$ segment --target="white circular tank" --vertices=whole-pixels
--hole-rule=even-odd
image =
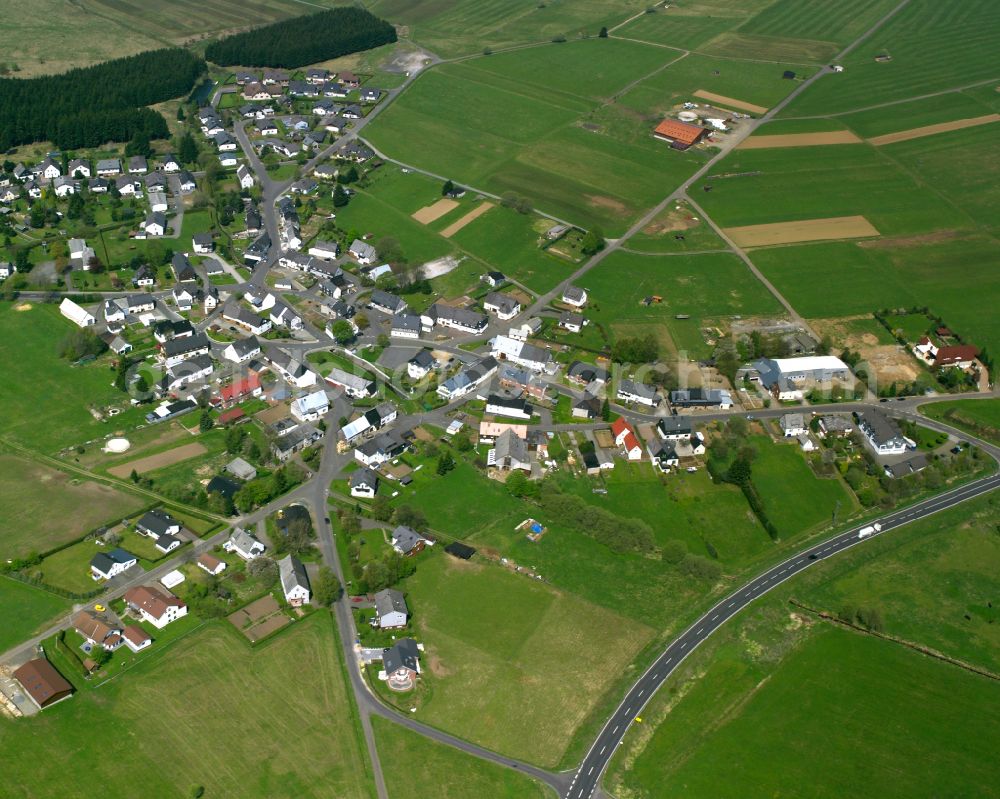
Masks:
[[[104,446],[104,452],[111,453],[122,453],[127,451],[131,445],[129,440],[125,438],[113,438],[108,440]]]
[[[678,115],[678,119],[683,122],[693,122],[699,118],[697,114],[691,111],[681,111]]]

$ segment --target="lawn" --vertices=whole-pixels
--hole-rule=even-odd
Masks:
[[[927,417],[941,421],[989,441],[1000,446],[1000,399],[987,399],[983,400],[957,400],[920,405],[920,412]]]
[[[42,553],[84,535],[100,525],[128,515],[147,503],[141,498],[95,482],[84,481],[26,459],[9,455],[0,455],[0,517],[10,520],[0,535],[0,558],[25,556],[32,552]]]
[[[708,225],[686,202],[680,201],[666,209],[627,241],[626,249],[644,253],[675,253],[689,251],[722,250],[726,249],[726,245]]]
[[[630,789],[629,794],[647,797],[788,796],[835,797],[864,795],[886,797],[994,795],[1000,771],[991,755],[992,742],[1000,732],[1000,689],[995,682],[919,655],[897,645],[825,625],[813,631],[792,651],[768,652],[766,659],[753,656],[757,643],[751,638],[715,651],[711,662],[699,660],[704,674],[687,684],[664,721],[650,736],[645,729],[640,753],[629,758],[629,770],[623,772],[620,758],[612,764],[614,779]]]
[[[836,120],[845,124],[861,137],[868,138],[949,121],[979,117],[988,114],[992,109],[985,103],[961,92],[954,92],[933,97],[895,104],[887,108],[881,107],[838,116]],[[930,137],[921,140],[925,145],[930,143]]]
[[[797,443],[774,444],[769,437],[758,436],[750,439],[757,453],[752,465],[752,481],[762,500],[767,513],[783,539],[792,538],[814,528],[831,522],[836,507],[839,520],[843,521],[857,506],[851,492],[839,478],[817,478],[809,467]]]
[[[98,422],[88,409],[124,406],[126,397],[112,386],[114,375],[107,357],[76,368],[58,356],[58,347],[63,338],[77,328],[61,316],[55,304],[0,302],[0,367],[7,378],[0,382],[0,405],[4,410],[0,423],[0,434],[49,454],[68,446],[107,435],[123,426],[123,416]],[[131,415],[130,419],[139,422],[142,416]]]
[[[615,251],[579,281],[588,291],[590,302],[587,312],[589,318],[614,330],[616,326],[666,327],[677,351],[687,351],[692,358],[707,357],[712,352],[699,331],[705,322],[735,315],[750,316],[780,313],[780,304],[737,257],[729,253],[656,257]],[[661,296],[662,302],[646,306],[641,304],[643,299],[652,295]],[[687,319],[676,319],[677,314],[688,315]]]
[[[381,758],[382,768],[390,799],[408,799],[415,796],[437,799],[480,799],[485,796],[494,799],[541,799],[552,796],[551,791],[523,774],[466,754],[452,747],[438,743],[376,715],[372,721]]]
[[[214,622],[148,658],[126,674],[34,718],[13,722],[0,718],[0,747],[10,755],[5,777],[17,796],[62,797],[77,793],[82,780],[102,785],[102,793],[114,797],[135,796],[136,783],[120,777],[123,761],[142,774],[142,791],[155,796],[191,795],[193,786],[203,786],[206,796],[278,797],[289,796],[364,798],[375,796],[333,624],[328,614],[318,612],[254,651],[224,621]],[[95,718],[117,735],[94,735]],[[169,768],[161,768],[165,749],[171,752]],[[43,770],[35,767],[42,758],[49,766]]]
[[[672,4],[667,11],[657,8],[655,12],[643,14],[616,31],[615,35],[668,45],[679,48],[697,48],[721,33],[738,27],[746,22],[755,13],[768,5],[768,0],[755,0],[749,3],[743,3],[736,0],[702,0],[690,6]]]
[[[63,590],[79,594],[86,594],[100,589],[101,583],[91,579],[90,562],[94,556],[104,548],[97,546],[94,540],[78,542],[43,559],[40,565],[29,570],[30,575],[38,574],[44,583]]]
[[[646,6],[636,0],[617,0],[612,4],[599,0],[578,0],[568,3],[539,3],[535,0],[377,0],[369,6],[373,12],[407,28],[412,39],[443,58],[482,52],[485,47],[496,49],[522,43],[542,42],[559,35],[575,37],[583,31],[595,35],[602,26],[611,26],[642,10]]]
[[[863,246],[848,242],[756,249],[752,255],[754,262],[800,314],[808,318],[823,318],[873,312],[881,308],[928,307],[967,340],[992,351],[1000,350],[1000,315],[984,312],[984,304],[969,300],[967,292],[951,278],[949,271],[955,263],[962,263],[966,279],[976,282],[978,296],[986,298],[1000,296],[1000,252],[991,236],[943,235],[925,240],[919,238],[883,242],[884,246]]]
[[[906,99],[996,78],[996,63],[989,53],[1000,32],[1000,6],[988,0],[968,0],[959,4],[941,3],[932,0],[913,0],[843,60],[846,72],[826,76],[793,101],[783,113],[787,116],[825,114],[848,111],[887,102]],[[890,54],[891,61],[879,63],[874,60],[878,54]]]
[[[541,765],[558,765],[575,730],[652,635],[653,629],[559,590],[493,564],[461,561],[443,553],[422,560],[415,575],[403,584],[413,616],[416,636],[424,645],[424,686],[419,692],[415,717],[492,749]],[[410,697],[400,700],[410,707]]]
[[[585,227],[601,225],[610,233],[626,229],[628,220],[663,197],[665,187],[682,182],[705,157],[700,153],[679,153],[663,146],[649,135],[651,121],[630,108],[601,104],[631,83],[665,65],[674,56],[661,48],[613,39],[591,40],[528,49],[436,67],[423,75],[367,129],[374,145],[402,161],[500,195],[509,191],[528,198],[537,208]]]
[[[0,614],[5,620],[0,632],[0,652],[5,651],[27,639],[61,614],[69,611],[71,607],[70,601],[33,586],[25,584],[4,576],[0,576]]]

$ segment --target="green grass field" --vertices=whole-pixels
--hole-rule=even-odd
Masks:
[[[658,8],[655,13],[643,14],[616,31],[614,35],[668,45],[679,48],[698,48],[719,34],[737,28],[760,10],[767,7],[769,0],[756,0],[746,3],[740,3],[733,0],[701,0],[692,6],[670,4],[671,8],[666,11]]]
[[[143,499],[101,484],[70,478],[67,474],[15,456],[0,455],[0,517],[11,520],[0,534],[0,556],[5,558],[23,556],[33,552],[41,553],[86,534],[101,524],[119,519],[146,504]]]
[[[995,497],[982,498],[913,525],[878,540],[873,547],[859,547],[797,580],[793,594],[808,606],[838,614],[846,606],[877,608],[882,614],[885,632],[997,673],[1000,669],[1000,586],[996,568],[1000,560],[1000,542],[995,529],[1000,520],[1000,502]]]
[[[68,612],[71,607],[70,601],[40,589],[6,577],[0,577],[0,613],[6,621],[0,630],[0,653],[24,641],[62,613]]]
[[[919,238],[888,242],[889,246],[872,247],[846,242],[780,247],[754,250],[753,261],[805,318],[823,318],[871,312],[883,308],[927,306],[969,341],[995,352],[1000,347],[1000,319],[996,314],[984,313],[984,305],[970,301],[966,291],[949,276],[950,264],[963,263],[967,278],[976,282],[978,295],[986,298],[996,296],[1000,289],[1000,254],[992,237],[974,235],[944,235],[924,240]]]
[[[782,113],[786,116],[825,114],[847,111],[928,94],[996,78],[995,60],[988,55],[1000,29],[1000,7],[988,0],[971,0],[957,4],[944,4],[928,0],[913,0],[845,59],[846,72],[825,77],[798,98]],[[874,59],[877,54],[890,54],[892,61],[877,64]]]
[[[571,2],[539,3],[535,0],[377,0],[368,6],[373,12],[407,28],[413,40],[445,58],[481,52],[486,47],[497,49],[521,43],[546,42],[557,34],[573,38],[582,33],[596,34],[602,26],[611,26],[642,10],[646,6],[636,0],[616,0],[612,3],[595,0],[575,0]]]
[[[77,328],[71,322],[60,316],[57,305],[25,303],[16,307],[31,306],[29,310],[18,311],[11,302],[0,302],[0,366],[8,378],[0,383],[0,407],[5,408],[0,424],[0,436],[6,436],[49,454],[70,445],[109,434],[125,425],[123,419],[140,420],[141,416],[127,414],[102,422],[96,421],[87,408],[127,405],[125,396],[113,387],[114,374],[106,357],[78,368],[58,357],[58,347],[63,338]]]
[[[579,281],[589,292],[588,317],[614,330],[622,325],[666,328],[676,351],[686,350],[693,358],[706,357],[712,352],[699,331],[705,321],[736,315],[749,316],[778,313],[781,307],[764,285],[757,280],[740,260],[730,253],[661,257],[615,252],[603,260]],[[645,306],[640,302],[649,295],[662,296],[662,303]],[[678,320],[676,314],[687,314],[691,318]]]
[[[449,746],[437,743],[380,717],[373,717],[372,721],[390,799],[405,799],[416,796],[438,799],[479,799],[484,796],[496,799],[541,799],[554,795],[546,787],[519,773],[465,754]]]
[[[609,232],[624,230],[627,221],[662,197],[664,186],[680,183],[703,158],[702,154],[670,152],[648,134],[655,120],[627,106],[602,103],[625,87],[667,63],[673,56],[662,48],[611,39],[583,41],[530,49],[438,67],[428,72],[368,128],[368,136],[378,148],[405,162],[498,194],[511,191],[528,198],[539,209],[584,226],[601,225]]]
[[[652,628],[493,564],[465,563],[443,553],[422,560],[416,574],[403,584],[419,640],[427,647],[423,658],[424,680],[415,717],[480,744],[532,762],[550,766],[558,764],[574,732],[603,693],[618,677],[652,635]],[[400,700],[408,707],[411,699]]]
[[[736,151],[698,183],[697,196],[705,211],[723,227],[856,215],[865,216],[883,236],[919,234],[937,230],[969,229],[974,225],[970,217],[929,188],[927,181],[901,167],[876,148],[859,144]],[[700,190],[706,185],[713,187],[708,194]],[[724,173],[738,177],[720,178]]]
[[[930,418],[940,420],[1000,446],[1000,400],[994,399],[985,400],[957,400],[927,404],[920,406],[920,412]]]
[[[156,643],[146,659],[121,677],[96,689],[86,691],[35,718],[20,721],[0,720],[0,745],[8,755],[7,778],[18,796],[63,797],[78,792],[81,779],[103,784],[102,793],[112,797],[135,796],[136,782],[121,777],[123,762],[142,774],[142,792],[160,796],[188,796],[194,786],[204,786],[206,796],[285,797],[295,796],[369,798],[374,793],[332,620],[327,613],[317,613],[253,652],[225,621],[212,623],[156,654]],[[98,735],[93,725],[98,722],[118,735]],[[163,768],[164,750],[171,751],[169,768]],[[37,769],[40,758],[51,766]]]
[[[627,241],[627,250],[644,253],[674,253],[690,251],[721,250],[726,249],[726,245],[686,202],[678,202],[672,207],[666,209]],[[682,240],[676,239],[677,235],[683,236]]]
[[[40,565],[29,570],[30,575],[38,574],[45,584],[64,590],[80,594],[85,594],[99,589],[101,584],[92,579],[90,569],[90,560],[103,549],[91,541],[81,541],[44,558]],[[133,552],[136,556],[140,553]]]
[[[742,797],[867,795],[885,797],[994,795],[999,772],[989,753],[994,735],[1000,734],[999,688],[993,681],[932,660],[895,645],[825,625],[815,630],[794,650],[769,653],[780,660],[754,658],[755,642],[750,638],[714,652],[701,677],[691,684],[653,735],[643,730],[645,745],[623,774],[620,760],[613,763],[614,775],[637,796]]]
[[[992,110],[989,105],[964,92],[953,92],[934,97],[893,104],[889,108],[881,107],[837,116],[830,120],[844,123],[860,136],[867,138],[898,132],[933,124],[983,116]],[[924,138],[922,144],[931,144],[932,138]],[[791,124],[794,120],[786,120],[783,124]]]
[[[768,437],[752,437],[751,442],[758,453],[752,464],[752,481],[763,501],[767,514],[785,540],[803,532],[832,521],[833,510],[839,505],[838,518],[842,520],[855,509],[856,503],[849,489],[837,478],[817,478],[809,467],[797,443],[774,444]]]

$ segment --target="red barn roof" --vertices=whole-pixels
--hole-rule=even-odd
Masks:
[[[705,128],[671,119],[664,119],[654,130],[654,136],[671,140],[688,146],[695,143],[708,132]]]
[[[242,419],[245,415],[245,413],[242,408],[235,407],[220,414],[218,421],[220,425],[225,425]]]
[[[623,433],[627,432],[631,433],[632,429],[628,423],[623,417],[620,417],[612,423],[611,430],[612,434],[616,439]]]

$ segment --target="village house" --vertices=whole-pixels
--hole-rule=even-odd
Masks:
[[[294,400],[290,406],[291,416],[301,422],[318,421],[329,412],[330,405],[326,392],[321,389]]]
[[[807,429],[804,415],[800,413],[789,413],[781,416],[779,423],[784,437],[797,437],[807,432]]]
[[[244,560],[249,561],[261,555],[265,552],[265,546],[252,535],[241,528],[235,528],[229,539],[222,545],[227,552],[232,552],[236,554]]]
[[[630,379],[620,379],[616,395],[618,399],[624,402],[637,404],[652,408],[659,406],[660,398],[656,388]]]
[[[552,356],[550,352],[528,343],[500,335],[493,338],[489,343],[491,347],[491,355],[498,360],[506,360],[536,372],[543,372],[552,362]]]
[[[728,409],[733,406],[732,396],[728,390],[720,389],[691,388],[689,389],[679,389],[670,392],[670,404],[679,408],[711,408]]]
[[[367,467],[357,469],[349,476],[349,489],[352,497],[369,499],[373,499],[378,491],[379,479],[376,473]]]
[[[377,435],[373,438],[355,447],[354,452],[355,459],[366,466],[376,468],[398,456],[406,450],[407,445],[400,435],[394,431],[388,431]]]
[[[417,644],[412,638],[406,638],[398,641],[383,653],[383,669],[388,687],[395,691],[407,691],[412,689],[420,672],[419,655],[419,649]]]
[[[310,602],[311,596],[310,583],[304,566],[301,561],[289,554],[278,561],[279,576],[285,600],[293,607],[299,607]]]
[[[217,576],[223,572],[227,567],[226,562],[209,553],[204,553],[196,559],[197,566],[210,575]]]
[[[421,315],[421,321],[423,326],[429,329],[437,325],[454,329],[467,333],[477,334],[483,332],[488,324],[488,318],[483,314],[467,309],[450,306],[440,302],[436,302]]]
[[[409,613],[404,596],[399,590],[389,588],[376,592],[372,598],[376,614],[372,624],[380,629],[400,629],[405,627],[408,621]]]
[[[440,384],[437,389],[437,395],[450,402],[474,391],[487,380],[491,378],[498,368],[498,362],[493,356],[489,356],[465,367],[460,371]]]
[[[186,604],[174,595],[155,586],[140,586],[127,590],[123,597],[130,610],[138,614],[142,620],[148,622],[158,629],[162,629],[170,623],[186,616],[188,609]]]
[[[642,448],[632,428],[624,418],[620,417],[616,421],[612,423],[611,430],[616,446],[621,447],[624,451],[628,460],[633,461],[641,460],[642,456]]]
[[[72,619],[73,628],[92,646],[100,646],[106,650],[113,651],[122,645],[121,629],[108,623],[105,619],[94,612],[89,610],[79,610]]]
[[[587,292],[581,288],[573,286],[567,286],[563,291],[561,296],[562,302],[579,308],[586,305],[588,297]]]
[[[673,442],[668,440],[651,439],[647,444],[647,451],[655,468],[664,473],[668,472],[679,464],[680,461]]]
[[[377,251],[370,245],[359,239],[355,239],[351,244],[349,250],[349,254],[361,265],[371,265],[377,258]]]
[[[879,455],[896,455],[904,453],[907,449],[909,442],[903,435],[895,421],[876,409],[871,409],[861,412],[856,412],[855,417],[858,427],[875,453]]]
[[[430,540],[409,526],[403,525],[399,525],[393,531],[391,537],[391,544],[394,550],[400,555],[407,556],[417,554],[422,551],[428,545],[433,544]]]
[[[136,556],[121,548],[115,548],[105,552],[99,552],[91,559],[90,564],[91,575],[94,580],[110,579],[124,572],[137,564],[138,560]]]
[[[331,368],[324,377],[326,382],[338,388],[343,389],[348,396],[355,399],[363,399],[374,395],[377,391],[377,385],[375,381],[367,377],[354,374],[338,368]]]
[[[486,296],[483,302],[483,309],[489,313],[494,313],[501,320],[507,321],[518,315],[521,311],[521,304],[517,299],[510,295],[498,292],[492,292]]]
[[[407,374],[411,380],[419,380],[423,378],[435,368],[437,363],[430,350],[422,349],[407,362]]]
[[[225,347],[222,354],[225,359],[234,363],[242,363],[248,361],[261,353],[260,341],[253,335],[247,338],[236,340]]]
[[[488,451],[487,458],[487,466],[501,471],[520,470],[530,473],[531,466],[528,454],[526,441],[516,435],[511,429],[507,429],[497,437],[493,448]]]

